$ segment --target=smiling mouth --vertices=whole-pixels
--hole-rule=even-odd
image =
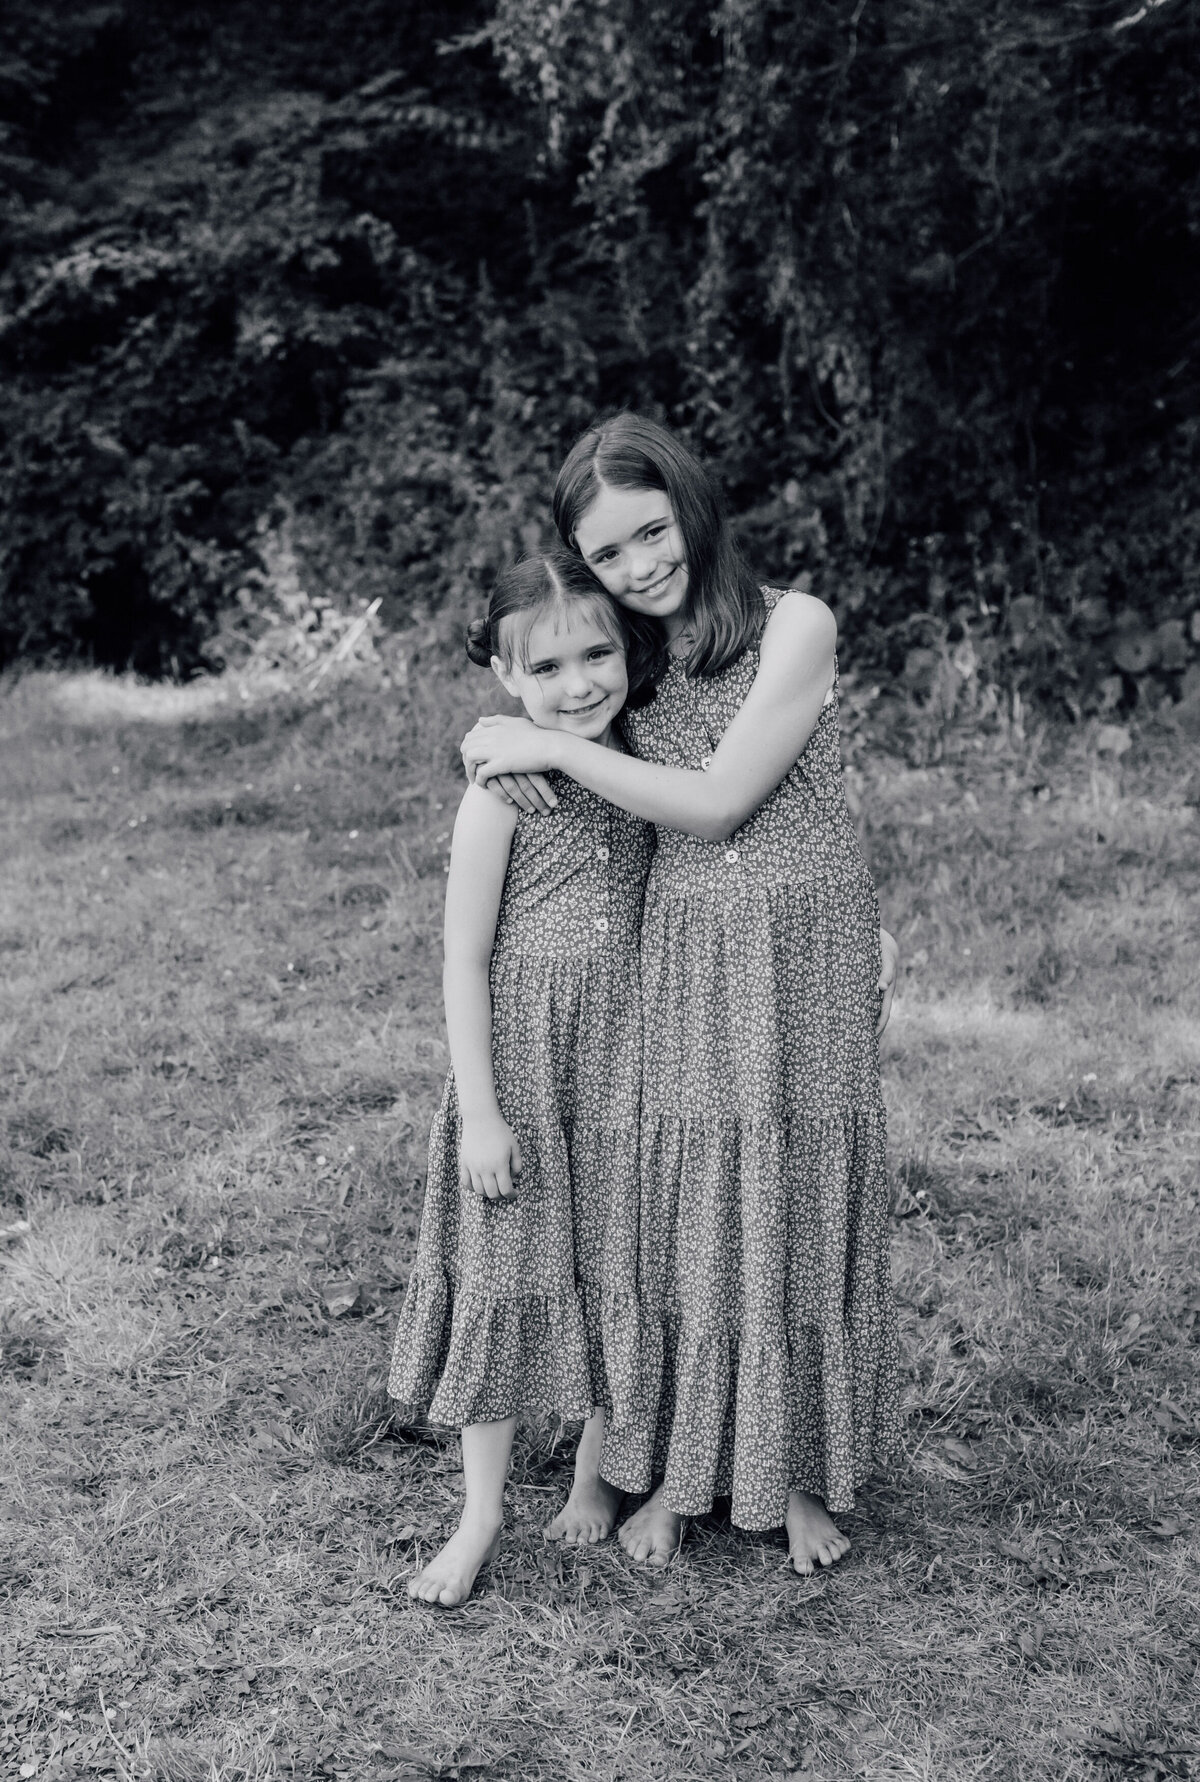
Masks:
[[[653,596],[662,590],[673,577],[679,565],[674,565],[669,571],[654,582],[644,587],[633,590],[639,598]]]
[[[609,695],[605,694],[589,705],[577,708],[563,708],[562,715],[573,716],[585,716],[599,709],[606,701]]]

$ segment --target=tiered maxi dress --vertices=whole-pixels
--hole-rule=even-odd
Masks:
[[[516,1199],[492,1201],[458,1185],[460,1118],[452,1071],[431,1129],[427,1184],[416,1257],[397,1331],[388,1388],[405,1413],[455,1428],[541,1407],[573,1420],[609,1403],[608,1372],[615,1369],[623,1400],[631,1390],[636,1324],[633,1312],[639,1187],[637,1159],[641,1047],[638,945],[644,887],[653,844],[653,828],[555,774],[558,807],[550,814],[518,816],[490,966],[495,1086],[501,1112],[517,1134],[524,1160]]]
[[[686,1516],[708,1512],[716,1495],[732,1495],[732,1521],[750,1530],[780,1525],[791,1488],[810,1491],[841,1512],[897,1438],[897,1342],[888,1250],[885,1127],[875,1032],[880,964],[878,904],[843,791],[836,688],[795,767],[728,842],[712,843],[661,827],[647,887],[642,937],[644,1053],[641,1131],[640,1334],[636,1400],[622,1406],[601,1464],[605,1478],[635,1492],[662,1478],[664,1506]],[[672,660],[651,704],[623,717],[626,735],[639,757],[683,768],[702,769],[749,692],[759,664],[754,648],[714,678],[691,678]],[[781,593],[763,590],[768,611]]]

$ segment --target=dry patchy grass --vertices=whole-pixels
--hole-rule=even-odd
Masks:
[[[511,1777],[626,1782],[697,1777],[1066,1779],[1198,1775],[1196,1539],[1200,1292],[1194,1262],[1200,1074],[1195,937],[1200,928],[1196,787],[1171,736],[1143,737],[1120,763],[1097,757],[1085,738],[950,737],[941,766],[916,771],[864,744],[859,750],[867,841],[907,966],[885,1050],[896,1189],[895,1250],[907,1411],[906,1451],[850,1518],[854,1556],[833,1574],[804,1582],[786,1572],[781,1538],[740,1537],[718,1515],[700,1524],[669,1575],[647,1580],[612,1545],[582,1555],[545,1548],[539,1530],[563,1494],[571,1446],[554,1428],[524,1431],[510,1494],[510,1537],[484,1589],[453,1615],[411,1606],[403,1582],[454,1515],[459,1468],[453,1441],[393,1427],[379,1386],[418,1219],[425,1130],[446,1062],[438,992],[438,913],[456,782],[455,740],[481,689],[432,661],[407,692],[241,702],[231,688],[147,689],[93,677],[32,677],[4,689],[0,1028],[6,1061],[0,1122],[0,1390],[4,1405],[2,1774],[217,1782],[278,1777]]]

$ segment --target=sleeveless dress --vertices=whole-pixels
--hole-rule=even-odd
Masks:
[[[637,1159],[641,1045],[638,945],[644,885],[653,843],[653,828],[554,774],[559,806],[547,815],[518,815],[490,965],[495,1086],[501,1111],[518,1136],[524,1162],[515,1199],[492,1201],[458,1186],[460,1119],[452,1071],[431,1129],[427,1184],[416,1257],[395,1340],[388,1390],[406,1412],[455,1428],[540,1407],[576,1419],[609,1402],[607,1374],[614,1367],[627,1395],[636,1357],[634,1293],[639,1185]]]
[[[710,842],[660,827],[646,894],[642,936],[644,1054],[641,1129],[640,1327],[636,1392],[608,1439],[601,1471],[616,1486],[639,1492],[663,1477],[665,1506],[685,1516],[706,1513],[717,1495],[732,1495],[732,1521],[751,1530],[780,1525],[791,1488],[809,1491],[840,1512],[898,1437],[897,1340],[888,1251],[885,1126],[875,1033],[880,965],[878,902],[843,792],[835,687],[800,758],[775,790],[728,842]],[[624,733],[639,757],[683,768],[703,768],[750,690],[759,662],[753,648],[716,677],[692,678],[672,659],[652,703],[623,717]],[[763,590],[769,612],[782,591]]]

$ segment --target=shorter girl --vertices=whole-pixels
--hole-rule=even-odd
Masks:
[[[446,898],[444,994],[452,1069],[431,1132],[428,1177],[417,1256],[397,1334],[388,1391],[409,1411],[461,1429],[465,1502],[457,1532],[408,1586],[413,1597],[446,1605],[463,1603],[500,1538],[504,1489],[517,1413],[532,1407],[586,1420],[578,1490],[549,1533],[578,1541],[607,1535],[620,1498],[597,1478],[609,1373],[631,1376],[637,1363],[620,1348],[632,1341],[638,1192],[638,1118],[641,1052],[638,940],[652,829],[567,779],[550,815],[527,815],[480,786],[467,788],[455,822]],[[628,635],[616,608],[577,557],[560,550],[521,562],[496,584],[487,619],[470,625],[467,646],[471,660],[489,665],[537,726],[616,748],[612,725],[629,692]]]

